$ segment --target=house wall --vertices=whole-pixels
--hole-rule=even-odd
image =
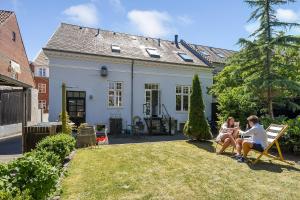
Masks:
[[[34,86],[33,76],[32,75],[27,57],[20,32],[15,14],[12,14],[4,23],[0,25],[0,74],[10,77],[12,76],[10,69],[10,62],[11,60],[19,64],[21,69],[21,73],[17,75],[17,80],[18,80],[29,85]],[[14,42],[12,39],[12,32],[16,32],[16,39]]]
[[[68,90],[79,91],[86,91],[86,120],[89,124],[104,123],[108,125],[110,117],[122,117],[123,121],[123,127],[131,123],[131,60],[122,60],[107,58],[68,58],[65,56],[55,56],[47,55],[49,59],[49,67],[50,71],[49,82],[49,121],[56,121],[61,111],[61,86],[62,82],[66,83]],[[211,107],[212,97],[206,94],[206,88],[212,85],[212,70],[199,67],[180,66],[158,63],[135,61],[134,65],[133,88],[134,93],[133,102],[133,116],[138,116],[143,117],[144,91],[144,83],[159,83],[161,92],[161,103],[165,104],[170,115],[175,118],[180,122],[186,121],[188,114],[187,112],[176,112],[175,105],[175,88],[177,84],[182,85],[191,85],[193,76],[195,73],[199,74],[202,85],[204,101],[206,106],[206,117],[211,118]],[[120,108],[108,108],[108,81],[123,81],[123,106]],[[104,64],[108,69],[108,77],[100,77],[100,69]]]

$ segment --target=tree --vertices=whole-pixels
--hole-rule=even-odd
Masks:
[[[259,21],[259,28],[249,36],[254,37],[254,41],[250,41],[245,39],[240,39],[239,44],[243,45],[244,53],[248,53],[246,57],[244,57],[244,63],[248,63],[247,66],[251,66],[252,69],[246,69],[251,77],[248,82],[248,86],[255,88],[259,88],[260,95],[262,96],[266,104],[266,109],[268,113],[272,118],[274,117],[273,108],[273,102],[276,97],[276,91],[278,87],[284,88],[289,87],[296,89],[298,86],[295,81],[288,80],[286,77],[278,76],[277,75],[274,69],[276,65],[276,60],[273,59],[274,51],[276,47],[281,46],[299,48],[298,44],[300,40],[299,37],[281,34],[280,31],[283,27],[285,29],[299,26],[299,24],[295,23],[280,22],[276,17],[276,12],[274,9],[275,6],[283,5],[291,2],[295,2],[295,0],[244,0],[250,7],[255,9],[251,15],[249,21]]]
[[[200,140],[207,140],[212,138],[212,136],[210,128],[208,123],[205,117],[204,108],[204,104],[202,96],[202,92],[200,83],[198,75],[194,75],[191,92],[190,98],[189,111],[188,121],[186,123],[184,127],[184,134],[193,138],[193,139]]]

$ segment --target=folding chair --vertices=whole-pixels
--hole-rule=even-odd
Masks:
[[[252,150],[259,153],[260,155],[251,163],[255,164],[258,162],[263,155],[274,159],[279,160],[288,164],[295,164],[284,160],[279,144],[278,139],[282,136],[283,136],[286,131],[288,127],[288,125],[282,125],[272,124],[266,129],[268,145],[266,148],[263,152],[260,152],[253,149],[250,150]],[[268,152],[275,143],[279,156],[276,156],[272,155]]]
[[[217,147],[220,146],[222,147],[223,146],[223,142],[219,141],[220,142],[214,141],[216,142],[215,151],[216,153],[217,151]],[[233,146],[229,145],[232,147],[232,152],[231,152],[233,155],[235,148],[235,146]]]

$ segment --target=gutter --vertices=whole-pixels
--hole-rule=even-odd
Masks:
[[[133,124],[133,104],[134,106],[133,99],[134,96],[133,91],[133,78],[134,78],[133,76],[134,72],[133,74],[134,70],[134,61],[132,58],[131,63],[131,109],[130,107],[131,111],[130,109],[131,119],[131,124]]]

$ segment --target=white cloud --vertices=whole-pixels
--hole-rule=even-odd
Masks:
[[[180,24],[187,25],[193,24],[195,22],[187,15],[181,15],[183,16],[178,16],[177,18]]]
[[[296,22],[298,21],[299,23],[300,18],[300,14],[298,14],[292,10],[288,9],[282,9],[280,8],[276,10],[276,16],[280,21],[289,22]]]
[[[109,0],[109,2],[114,9],[115,11],[123,13],[125,12],[125,9],[123,5],[122,4],[121,0]]]
[[[131,10],[127,15],[128,18],[133,28],[134,27],[135,27],[137,31],[145,35],[147,35],[153,37],[162,37],[167,36],[171,34],[172,30],[171,26],[172,18],[167,12],[161,12],[154,10]]]
[[[91,26],[96,26],[99,24],[98,13],[97,9],[95,5],[91,3],[87,3],[89,4],[81,4],[73,6],[70,7],[63,11],[63,12],[67,17],[69,20],[75,23],[78,23],[82,25]]]
[[[257,22],[253,22],[255,23],[251,23],[244,26],[245,30],[249,33],[251,34],[256,31],[259,27],[259,23]]]

